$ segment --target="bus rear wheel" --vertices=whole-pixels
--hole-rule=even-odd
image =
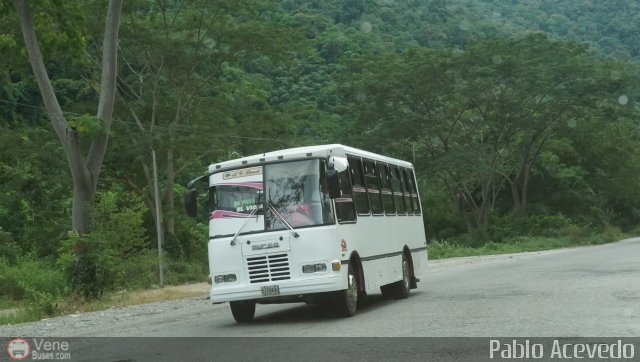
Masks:
[[[403,252],[402,257],[402,280],[387,285],[381,286],[381,291],[384,297],[391,299],[404,299],[408,298],[410,293],[411,273],[411,268],[405,254]]]
[[[237,301],[233,302],[230,302],[231,311],[236,322],[240,323],[249,322],[253,320],[255,315],[255,302],[249,301]]]
[[[350,317],[356,314],[358,303],[358,296],[359,292],[358,279],[356,274],[354,268],[351,263],[348,266],[348,285],[346,290],[339,291],[336,296],[336,300],[335,300],[338,311],[340,315],[346,317]]]

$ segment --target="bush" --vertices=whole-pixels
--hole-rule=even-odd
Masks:
[[[619,227],[613,226],[606,226],[602,232],[595,237],[599,243],[606,242],[611,242],[621,240],[625,238],[626,236]]]
[[[27,309],[33,314],[39,317],[50,316],[55,314],[58,310],[59,301],[67,295],[69,290],[63,272],[54,266],[44,261],[28,260],[33,255],[29,255],[19,259],[16,265],[10,266],[5,259],[0,259],[0,294],[16,301],[21,300],[26,301]]]
[[[59,312],[61,304],[61,298],[48,292],[29,288],[25,288],[25,298],[27,302],[27,311],[30,315],[39,319],[43,317],[53,316]]]
[[[144,205],[138,196],[126,193],[107,192],[98,195],[98,200],[93,211],[94,229],[91,233],[80,235],[72,232],[62,243],[58,261],[66,275],[73,292],[88,298],[98,298],[106,291],[125,288],[140,284],[147,278],[148,256],[144,246],[148,244],[143,223]]]
[[[122,271],[118,269],[118,263],[117,252],[110,248],[103,235],[97,232],[81,236],[71,231],[68,238],[62,242],[63,247],[60,251],[59,264],[64,271],[70,286],[73,292],[88,298],[97,298],[101,296],[104,291],[111,289],[112,284],[116,282],[122,276]]]
[[[173,261],[169,261],[166,266],[166,277],[165,279],[167,284],[179,284],[187,282],[201,282],[205,281],[209,272],[208,268],[208,264],[199,262]]]
[[[198,223],[194,223],[192,219],[188,219],[183,217],[177,217],[176,220],[176,235],[175,235],[181,246],[182,254],[181,256],[186,260],[207,263],[208,243],[208,225]]]
[[[457,236],[465,232],[466,228],[462,219],[456,210],[451,200],[448,190],[444,189],[441,183],[419,178],[420,197],[423,210],[423,217],[427,238],[441,239],[445,239]]]
[[[489,232],[490,238],[497,241],[502,241],[511,239],[516,237],[527,236],[537,236],[554,237],[564,235],[561,230],[576,227],[570,219],[562,214],[546,215],[529,215],[522,217],[510,213],[494,219],[491,224]]]
[[[568,225],[558,230],[558,234],[567,237],[571,242],[576,243],[584,243],[586,239],[588,239],[593,233],[589,228],[581,227],[577,225]]]
[[[113,289],[145,288],[159,284],[159,264],[157,251],[151,250],[147,250],[139,255],[134,259],[123,261],[121,268],[124,272],[125,278],[121,279],[118,284],[113,286]]]
[[[11,264],[15,264],[20,254],[20,250],[18,246],[13,239],[11,234],[4,231],[0,226],[0,258],[4,258],[7,262]]]

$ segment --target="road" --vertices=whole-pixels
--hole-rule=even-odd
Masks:
[[[334,316],[332,310],[323,306],[299,304],[258,305],[254,323],[238,324],[233,320],[228,304],[211,305],[202,299],[200,308],[182,310],[154,315],[146,324],[143,319],[109,327],[102,330],[89,331],[84,335],[201,337],[218,336],[294,336],[298,337],[337,336],[383,337],[422,336],[436,337],[455,336],[640,336],[640,237],[604,245],[530,253],[453,259],[433,262],[418,287],[407,300],[385,300],[379,293],[370,296],[369,300],[355,317],[345,319]]]
[[[227,304],[212,305],[203,297],[190,299],[147,313],[136,313],[116,310],[110,313],[128,313],[122,318],[110,314],[97,324],[68,326],[69,317],[56,318],[30,325],[12,327],[11,336],[34,334],[53,336],[178,337],[495,337],[640,337],[640,237],[604,245],[518,254],[450,259],[432,262],[418,287],[407,300],[385,300],[379,293],[372,295],[355,317],[345,319],[334,316],[333,311],[325,306],[298,304],[258,305],[254,322],[238,325],[233,319]],[[37,324],[45,323],[50,332],[38,333]],[[187,344],[202,344],[199,339],[183,339]],[[341,340],[327,339],[327,344],[335,345]],[[378,339],[376,343],[395,343],[391,340]],[[0,336],[8,334],[6,328],[0,328]],[[385,358],[389,356],[372,354],[372,358]],[[335,349],[319,346],[313,346],[326,351]],[[175,359],[177,355],[164,355],[169,359]],[[640,341],[636,349],[640,357]],[[410,356],[419,360],[420,354]],[[347,344],[343,350],[352,350]]]

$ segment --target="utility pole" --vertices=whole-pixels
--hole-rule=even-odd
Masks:
[[[416,143],[412,142],[412,149],[413,163],[415,167],[416,156],[415,155],[415,144]]]
[[[154,185],[156,216],[156,225],[158,248],[159,269],[160,287],[164,287],[163,273],[162,250],[163,235],[162,230],[162,225],[161,204],[159,196],[159,192],[157,171],[157,167],[155,151],[153,148],[152,153],[153,165]]]

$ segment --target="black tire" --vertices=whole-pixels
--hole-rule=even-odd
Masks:
[[[358,279],[353,266],[352,267],[351,262],[348,266],[348,285],[347,289],[338,292],[335,299],[336,306],[340,315],[344,317],[350,317],[356,314],[357,310],[358,303],[359,287],[358,283]]]
[[[408,298],[410,293],[411,273],[411,268],[405,254],[403,252],[402,257],[402,280],[386,285],[380,287],[381,291],[384,297],[390,299],[404,299]]]
[[[234,319],[239,323],[249,322],[253,320],[255,315],[255,302],[247,301],[238,301],[234,302],[230,302],[231,309]]]
[[[404,252],[402,255],[402,269],[403,279],[397,283],[396,292],[396,296],[395,294],[396,299],[405,299],[409,297],[410,292],[411,276],[412,272],[411,271],[411,266]]]

